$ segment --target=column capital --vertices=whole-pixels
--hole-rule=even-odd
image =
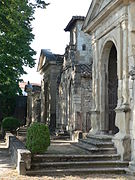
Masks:
[[[128,28],[128,20],[126,19],[121,22],[121,26],[122,30],[127,30]]]
[[[130,69],[129,75],[130,75],[132,80],[135,80],[135,66],[132,66],[131,71]]]

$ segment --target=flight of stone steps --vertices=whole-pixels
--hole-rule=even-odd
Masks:
[[[25,143],[26,139],[27,128],[29,127],[25,126],[21,126],[17,131],[17,138],[21,140],[21,141]]]
[[[66,131],[61,131],[53,133],[53,135],[51,137],[52,140],[62,139],[63,140],[69,140],[70,138],[70,136],[68,132]]]
[[[33,176],[36,175],[51,175],[49,176],[58,175],[75,175],[96,174],[101,173],[99,174],[104,174],[108,173],[113,174],[125,174],[129,163],[127,161],[123,162],[120,160],[120,156],[117,153],[110,136],[96,136],[96,137],[88,135],[86,139],[83,139],[78,142],[80,143],[74,143],[74,145],[83,149],[84,152],[84,148],[85,149],[87,153],[83,155],[79,154],[71,154],[67,155],[63,154],[50,154],[34,155],[32,159],[32,163],[31,170],[27,171],[27,175]]]
[[[117,152],[116,148],[115,148],[113,143],[112,140],[112,136],[108,135],[89,135],[89,133],[86,137],[86,139],[79,139],[79,142],[78,143],[74,143],[72,144],[83,149],[92,153],[101,154],[116,154]]]

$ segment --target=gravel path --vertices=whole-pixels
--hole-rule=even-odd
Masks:
[[[34,177],[24,176],[19,176],[16,171],[17,170],[8,169],[8,170],[1,172],[0,173],[0,180],[115,180],[113,179],[122,180],[134,180],[135,178],[135,177],[131,177],[113,175],[97,175],[81,176],[71,176],[51,177],[47,176],[37,177],[39,176]]]

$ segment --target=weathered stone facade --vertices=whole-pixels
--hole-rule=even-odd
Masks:
[[[84,23],[83,28],[84,32],[88,33],[92,35],[93,59],[93,67],[92,76],[93,80],[92,85],[93,105],[91,113],[91,125],[92,127],[90,133],[95,134],[100,133],[98,134],[108,133],[113,135],[113,140],[118,152],[121,156],[122,160],[131,160],[130,169],[135,171],[135,127],[134,106],[135,102],[134,97],[134,93],[135,89],[134,84],[134,71],[133,67],[135,67],[135,1],[131,0],[93,0]],[[129,74],[130,71],[131,77]]]
[[[25,87],[25,92],[27,92],[27,111],[26,124],[28,127],[31,123],[36,122],[40,122],[41,120],[41,99],[40,95],[41,91],[41,87],[36,85],[34,85],[32,86],[29,82]]]
[[[90,110],[92,102],[91,99],[91,86],[92,78],[91,74],[92,70],[91,44],[91,37],[87,34],[83,33],[81,29],[84,21],[84,17],[80,16],[73,16],[71,20],[68,24],[64,31],[70,31],[70,40],[69,44],[66,48],[65,50],[63,66],[61,70],[60,74],[58,78],[58,90],[57,88],[58,102],[56,124],[57,129],[60,129],[64,131],[66,130],[67,131],[72,135],[74,132],[79,130],[84,132],[88,132],[91,126],[90,115]]]
[[[43,49],[41,51],[38,67],[38,71],[42,74],[41,91],[41,122],[44,123],[48,124],[49,127],[51,131],[55,131],[56,125],[56,97],[57,81],[57,77],[60,71],[62,63],[63,63],[63,56],[61,55],[52,54],[50,51]]]

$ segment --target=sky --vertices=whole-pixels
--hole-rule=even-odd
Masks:
[[[45,9],[37,9],[35,13],[35,19],[32,25],[33,27],[33,33],[35,36],[35,38],[32,43],[32,47],[37,53],[35,57],[34,57],[36,60],[36,64],[35,68],[29,69],[31,68],[25,68],[28,74],[23,76],[22,77],[25,82],[29,81],[32,83],[40,83],[41,81],[41,76],[37,71],[37,65],[39,58],[41,50],[42,49],[49,49],[52,53],[57,54],[64,54],[65,48],[68,43],[69,45],[69,32],[65,32],[64,29],[73,16],[86,16],[87,13],[91,3],[91,0],[46,0],[47,4],[49,1],[50,5]]]

